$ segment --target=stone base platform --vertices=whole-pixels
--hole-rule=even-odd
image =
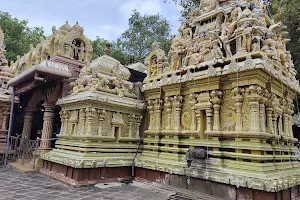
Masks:
[[[111,167],[93,168],[89,169],[89,168],[78,169],[48,161],[43,160],[43,166],[41,170],[40,168],[40,173],[50,177],[67,184],[71,185],[75,187],[79,187],[93,185],[97,183],[106,182],[113,182],[118,181],[122,179],[131,179],[131,167]]]
[[[238,188],[234,186],[200,179],[177,175],[141,168],[135,168],[135,176],[138,181],[155,182],[183,189],[187,189],[192,191],[220,197],[220,199],[237,200],[291,200],[300,198],[300,187],[298,186],[275,193],[268,192],[244,188]],[[121,179],[127,179],[131,178],[131,167],[113,167],[86,169],[78,169],[70,167],[47,161],[43,161],[43,168],[39,171],[43,174],[60,181],[76,187],[92,185],[100,183],[119,181]]]
[[[209,181],[201,179],[171,174],[167,174],[162,172],[150,170],[149,169],[137,168],[136,172],[136,176],[142,179],[159,182],[168,185],[180,188],[203,193],[211,195],[220,197],[220,199],[237,200],[292,200],[300,198],[300,186],[295,187],[275,193],[268,192],[240,187],[240,188],[230,185]]]
[[[16,162],[12,162],[8,163],[9,166],[18,171],[22,173],[31,173],[38,172],[40,169],[40,167],[34,167],[30,161],[24,161],[24,164],[21,163],[23,162],[17,161]]]

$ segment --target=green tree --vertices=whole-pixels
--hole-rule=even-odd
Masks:
[[[152,43],[156,41],[160,43],[163,50],[167,53],[170,49],[170,42],[171,38],[170,31],[170,26],[168,22],[159,14],[155,15],[147,15],[141,16],[141,14],[135,10],[134,10],[129,20],[129,28],[122,35],[119,40],[120,44],[122,48],[126,53],[131,63],[139,62],[143,62],[146,57],[151,51],[151,47]]]
[[[4,33],[5,38],[4,39],[4,43],[6,46],[7,54],[6,52],[6,57],[9,62],[11,61],[15,61],[17,57],[17,55],[23,55],[29,51],[30,49],[30,44],[34,45],[34,46],[40,42],[40,37],[44,37],[44,32],[42,27],[34,27],[32,28],[28,27],[28,21],[26,20],[20,20],[16,18],[13,18],[9,13],[0,11],[0,26]]]
[[[121,41],[119,39],[115,42],[110,42],[111,44],[111,52],[110,56],[116,59],[122,63],[123,65],[127,65],[130,64],[130,59],[123,49]],[[109,41],[106,40],[97,36],[95,40],[91,41],[90,41],[93,48],[93,52],[92,61],[100,56],[104,55],[104,50],[106,46],[106,45]]]

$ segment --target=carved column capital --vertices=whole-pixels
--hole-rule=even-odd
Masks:
[[[211,99],[209,100],[214,104],[221,104],[223,95],[223,92],[219,90],[215,90],[211,92],[210,95]]]

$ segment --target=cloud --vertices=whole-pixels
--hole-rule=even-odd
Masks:
[[[1,11],[8,12],[14,17],[21,19],[27,19],[29,22],[29,26],[34,27],[34,26],[43,27],[46,35],[50,35],[53,24],[58,28],[64,24],[68,20],[71,25],[75,24],[77,20],[84,29],[85,35],[90,39],[94,39],[98,36],[110,41],[115,40],[128,28],[128,21],[134,9],[135,9],[143,15],[146,14],[152,15],[158,13],[164,16],[172,25],[172,32],[176,32],[179,26],[178,21],[180,9],[175,4],[164,3],[164,0],[111,0],[107,1],[101,0],[53,0],[49,1],[41,0],[1,0]]]

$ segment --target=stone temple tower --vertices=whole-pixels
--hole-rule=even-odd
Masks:
[[[173,40],[170,52],[166,55],[155,42],[152,52],[145,61],[148,66],[148,75],[144,82],[143,90],[147,101],[148,115],[147,129],[145,133],[143,151],[137,166],[158,171],[157,178],[163,178],[161,174],[167,173],[172,174],[171,179],[176,177],[185,182],[188,176],[187,185],[191,185],[200,179],[205,180],[203,184],[219,184],[224,186],[222,190],[234,190],[236,194],[243,195],[245,191],[252,195],[258,194],[263,195],[270,191],[270,199],[275,199],[276,192],[289,193],[296,190],[299,183],[299,171],[300,165],[295,155],[296,149],[292,129],[292,116],[294,111],[293,100],[300,91],[299,83],[295,77],[296,73],[290,52],[286,50],[286,45],[289,40],[286,36],[285,26],[280,23],[275,23],[266,12],[265,5],[257,0],[248,1],[244,0],[231,1],[227,0],[201,0],[200,6],[188,15],[188,19],[179,30],[179,34]],[[191,163],[187,167],[186,154],[190,149],[193,154],[188,156]],[[224,191],[224,195],[229,193]]]

